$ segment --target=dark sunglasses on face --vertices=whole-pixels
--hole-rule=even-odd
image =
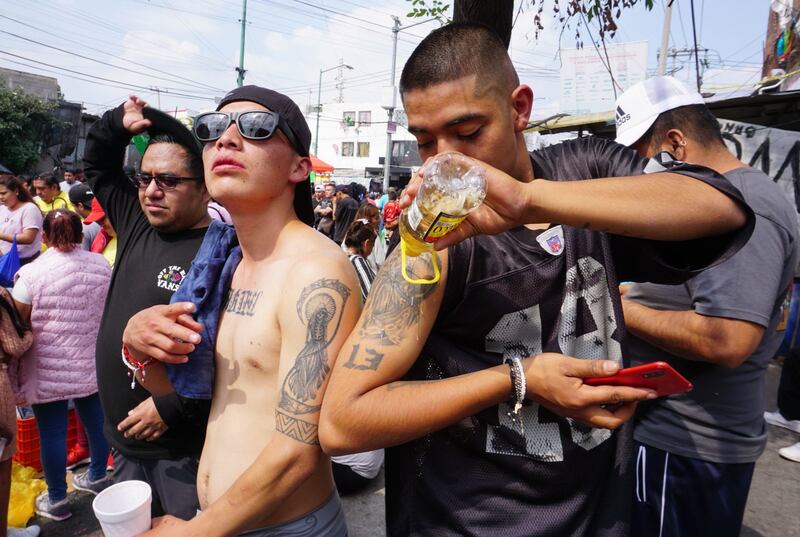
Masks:
[[[160,190],[165,191],[174,190],[181,182],[188,181],[199,181],[201,178],[193,177],[184,177],[168,174],[161,174],[153,175],[144,173],[128,174],[129,178],[136,188],[143,190],[147,189],[151,182],[155,181],[156,185]]]
[[[199,115],[194,122],[194,132],[197,139],[202,143],[212,142],[218,140],[228,128],[232,122],[236,124],[238,131],[243,138],[251,140],[267,140],[273,137],[279,127],[291,144],[300,155],[305,154],[299,147],[292,131],[278,113],[264,110],[256,110],[254,111],[232,112],[210,112]]]

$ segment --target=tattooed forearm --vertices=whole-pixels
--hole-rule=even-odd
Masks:
[[[343,364],[343,367],[360,370],[377,370],[385,354],[376,351],[370,348],[365,348],[364,353],[366,355],[359,355],[360,344],[353,345],[353,348],[349,360]]]
[[[318,425],[295,418],[276,409],[276,430],[281,433],[293,439],[306,444],[315,445],[319,445],[318,436]]]
[[[256,306],[264,291],[256,291],[244,289],[235,289],[231,288],[227,296],[223,305],[223,312],[252,317],[255,313]]]
[[[396,253],[389,258],[378,274],[372,286],[365,306],[360,334],[362,338],[375,339],[386,345],[395,345],[399,343],[408,328],[419,322],[423,300],[433,292],[438,284],[410,284],[402,276],[400,255]],[[432,255],[426,253],[419,256],[407,258],[408,272],[414,278],[430,278],[433,272]]]
[[[296,358],[282,385],[279,407],[288,412],[296,414],[304,414],[318,412],[321,405],[308,404],[315,400],[319,389],[330,371],[327,348],[337,335],[345,304],[350,294],[349,289],[338,280],[321,279],[306,287],[302,292],[297,303],[297,312],[300,319],[307,328],[305,345]]]

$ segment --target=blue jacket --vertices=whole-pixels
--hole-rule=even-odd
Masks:
[[[235,232],[232,226],[213,220],[186,276],[178,289],[171,298],[171,303],[187,301],[195,304],[196,310],[194,317],[203,327],[201,334],[201,341],[189,356],[189,361],[184,364],[166,364],[168,375],[177,394],[183,397],[194,399],[211,399],[214,382],[214,354],[220,313],[222,309],[230,287],[233,274],[241,259],[241,252]]]

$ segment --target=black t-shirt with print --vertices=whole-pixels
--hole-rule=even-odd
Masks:
[[[624,362],[624,331],[618,287],[619,280],[681,282],[709,264],[731,255],[750,237],[753,214],[744,229],[723,237],[672,243],[627,238],[564,226],[553,226],[545,232],[519,228],[494,236],[477,236],[450,248],[447,286],[437,320],[420,356],[406,378],[416,380],[447,378],[502,364],[504,355],[529,356],[546,351],[589,359],[606,358]],[[387,525],[391,536],[621,536],[628,535],[632,488],[630,466],[631,433],[628,425],[615,432],[591,428],[557,415],[529,401],[521,410],[523,426],[510,420],[508,404],[497,405],[440,431],[386,451]],[[587,137],[550,147],[530,154],[535,177],[560,180],[640,175],[649,163],[621,145]],[[680,166],[672,171],[691,175],[741,201],[741,194],[721,176],[696,166]]]
[[[154,398],[159,413],[169,427],[161,437],[152,442],[123,437],[116,429],[117,424],[127,417],[128,412],[151,395],[138,384],[132,389],[128,370],[121,360],[122,334],[130,316],[153,305],[168,304],[172,295],[178,288],[203,240],[207,228],[187,230],[175,233],[160,233],[148,223],[139,203],[137,190],[122,172],[123,155],[131,137],[122,126],[122,107],[107,113],[92,128],[88,136],[84,160],[87,180],[117,233],[118,243],[115,263],[96,348],[96,363],[99,392],[105,416],[105,434],[110,443],[125,456],[143,459],[172,458],[198,454],[202,451],[209,406],[208,402],[185,400],[173,395]]]

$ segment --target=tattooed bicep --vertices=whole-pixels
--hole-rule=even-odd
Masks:
[[[298,418],[302,415],[312,415],[318,413],[321,406],[317,400],[319,391],[330,371],[329,358],[329,347],[339,333],[345,307],[351,294],[350,290],[341,280],[324,278],[318,280],[303,288],[296,302],[296,313],[304,329],[304,342],[301,350],[296,356],[282,383],[276,417],[276,430],[304,443],[316,443],[316,425]],[[308,441],[313,436],[314,442]]]
[[[371,288],[363,313],[359,334],[362,338],[377,340],[386,345],[396,345],[400,343],[407,329],[420,321],[423,301],[434,292],[439,284],[411,284],[402,276],[400,255],[395,254],[389,258],[378,274]],[[413,279],[429,279],[433,274],[433,259],[431,254],[425,253],[419,256],[407,258],[407,271]]]

